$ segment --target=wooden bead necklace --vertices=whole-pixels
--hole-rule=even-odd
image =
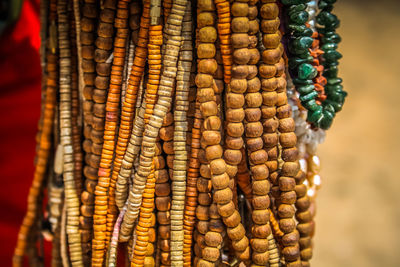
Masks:
[[[15,267],[23,266],[25,254],[31,265],[43,265],[42,254],[36,246],[44,240],[52,240],[52,266],[119,266],[118,256],[125,256],[127,265],[136,266],[290,266],[310,266],[314,231],[315,196],[320,184],[317,145],[322,142],[336,112],[341,109],[346,95],[337,74],[338,59],[342,56],[336,51],[340,38],[336,32],[339,22],[331,12],[335,1],[277,0],[103,0],[48,0],[41,4],[43,86],[41,114],[37,139],[37,156],[33,183],[28,196],[28,210],[21,227],[13,261]],[[41,210],[47,183],[47,213]]]

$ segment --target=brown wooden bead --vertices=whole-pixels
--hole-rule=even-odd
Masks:
[[[247,3],[235,2],[234,2],[231,7],[231,12],[233,16],[238,17],[247,17],[249,10],[249,6]]]
[[[299,233],[297,231],[293,231],[293,232],[283,235],[281,240],[284,246],[294,246],[298,244],[299,240]]]
[[[233,32],[236,33],[247,33],[249,30],[249,19],[246,17],[234,17],[231,22],[231,27]]]
[[[251,54],[250,56],[249,49],[247,48],[238,48],[240,49],[235,49],[233,53],[233,59],[236,64],[246,64],[249,62],[250,58]],[[273,66],[273,67],[275,71],[275,66]]]

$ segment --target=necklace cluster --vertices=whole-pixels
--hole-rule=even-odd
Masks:
[[[43,253],[36,244],[52,241],[52,266],[120,266],[118,253],[125,254],[125,265],[146,266],[309,266],[312,255],[312,238],[314,234],[315,194],[320,185],[319,162],[316,151],[337,112],[341,110],[345,96],[338,73],[338,60],[342,57],[337,48],[340,38],[336,32],[340,22],[332,12],[334,1],[278,0],[46,0],[41,2],[43,82],[43,103],[38,135],[38,149],[34,179],[28,198],[28,211],[21,226],[12,266],[23,266],[25,255],[33,267],[44,265]]]

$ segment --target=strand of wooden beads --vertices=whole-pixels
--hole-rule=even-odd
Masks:
[[[200,147],[200,138],[201,134],[200,129],[202,123],[202,119],[201,114],[199,108],[199,104],[196,100],[196,102],[193,125],[191,128],[191,147],[187,177],[186,196],[185,202],[184,225],[184,243],[183,252],[184,266],[191,266],[192,260],[192,245],[193,231],[196,221],[196,211],[198,199],[197,184],[199,177],[199,172],[200,164],[198,158]]]
[[[115,196],[115,200],[118,207],[120,210],[124,205],[128,190],[127,181],[129,180],[132,173],[132,166],[140,150],[142,139],[143,138],[144,124],[145,101],[143,101],[142,106],[136,113],[130,136],[129,143],[127,147],[122,161],[117,180]],[[135,55],[128,83],[127,96],[128,98],[130,92],[132,91],[133,107],[136,105],[138,98],[138,90],[141,84],[146,60],[148,52],[147,48],[148,42],[148,32],[150,20],[150,1],[145,0],[143,4],[143,9],[140,21],[141,26],[139,31],[137,45],[135,49]],[[125,230],[123,225],[121,230],[120,241],[127,241],[130,236],[130,230]],[[127,104],[129,99],[126,99]],[[132,225],[133,221],[129,224]]]
[[[128,222],[134,222],[137,217],[139,208],[141,204],[141,200],[144,187],[144,182],[150,171],[150,168],[155,149],[154,148],[159,131],[164,117],[168,110],[171,106],[173,89],[173,85],[176,75],[176,67],[181,41],[181,27],[183,16],[182,12],[186,9],[187,0],[178,0],[172,5],[171,13],[175,15],[171,18],[170,15],[165,28],[165,32],[170,36],[167,39],[165,55],[163,61],[163,72],[161,76],[157,102],[154,108],[154,112],[145,128],[142,145],[142,150],[139,157],[140,160],[134,180],[134,185],[131,191],[130,190],[128,211],[124,219],[122,227],[126,226]],[[173,22],[179,24],[179,26],[172,24]]]
[[[143,124],[142,122],[141,125],[145,125],[149,123],[149,119],[153,113],[154,105],[156,103],[157,93],[160,81],[161,67],[161,46],[163,41],[162,38],[162,25],[150,25],[149,32],[149,39],[148,50],[149,60],[148,58],[149,66],[149,76],[148,78],[144,102]],[[132,227],[134,220],[130,221],[130,218],[125,218],[121,227],[124,229],[124,235],[131,232]],[[140,143],[136,144],[136,156],[139,151]],[[134,181],[134,187],[138,185],[138,181]],[[143,127],[139,127],[142,134],[143,132]],[[134,129],[133,134],[135,133],[135,127]],[[128,214],[129,212],[129,206],[128,208]],[[151,16],[150,19],[151,22]]]
[[[283,48],[281,42],[281,35],[279,31],[280,20],[279,19],[279,8],[275,2],[263,1],[261,6],[260,13],[262,19],[261,24],[261,31],[263,32],[262,41],[264,48],[262,55],[262,63],[259,67],[259,71],[261,79],[262,94],[263,100],[263,104],[261,109],[264,129],[263,139],[264,143],[264,147],[268,154],[268,160],[266,164],[269,170],[269,178],[274,187],[277,187],[278,165],[278,150],[277,146],[278,142],[278,137],[277,132],[278,122],[275,117],[276,111],[276,107],[277,95],[276,91],[278,80],[275,76],[276,74],[276,69],[275,64],[278,64],[282,60]]]
[[[277,117],[279,120],[279,143],[282,148],[281,156],[283,163],[279,179],[278,180],[280,194],[276,204],[278,213],[280,229],[286,234],[282,236],[281,242],[283,246],[282,253],[285,259],[287,266],[302,266],[299,257],[299,234],[296,228],[296,223],[294,219],[295,211],[293,205],[296,201],[296,196],[295,187],[296,183],[294,178],[298,173],[299,169],[298,158],[298,151],[296,146],[297,140],[296,136],[294,132],[295,128],[295,124],[293,119],[291,116],[291,108],[288,103],[286,91],[286,80],[284,72],[285,68],[283,63],[281,68],[278,62],[277,67],[276,77],[279,77],[277,88]]]
[[[103,4],[97,28],[97,38],[95,42],[94,60],[96,61],[95,68],[96,72],[92,97],[94,102],[92,110],[93,114],[92,119],[92,129],[91,133],[92,141],[92,152],[93,152],[88,160],[91,167],[86,170],[91,172],[86,176],[91,180],[86,183],[88,194],[86,194],[88,204],[84,206],[87,210],[82,209],[82,214],[88,217],[93,217],[94,211],[95,190],[98,182],[99,174],[99,169],[102,153],[104,139],[107,93],[110,81],[110,76],[112,60],[112,50],[114,30],[114,21],[116,5],[116,0],[106,0]]]
[[[71,101],[72,111],[71,109],[72,136],[74,163],[74,176],[76,188],[78,196],[80,196],[82,192],[82,181],[83,159],[83,154],[81,146],[80,107],[79,80],[78,65],[77,58],[78,52],[76,39],[77,35],[77,31],[75,23],[75,19],[72,12],[70,10],[69,14],[70,20],[70,32],[69,32],[71,43],[71,97]]]
[[[142,204],[140,208],[140,212],[138,222],[136,225],[135,232],[136,238],[134,248],[132,253],[131,266],[144,266],[145,257],[148,250],[148,246],[151,240],[155,239],[154,231],[152,235],[148,232],[150,227],[155,224],[155,218],[153,213],[154,207],[154,201],[155,183],[156,181],[154,173],[154,161],[151,166],[151,170],[149,175],[146,180],[146,184],[143,193]]]
[[[225,227],[218,212],[216,203],[215,202],[211,204],[212,200],[209,196],[207,200],[206,205],[208,213],[208,217],[207,224],[202,224],[207,227],[199,227],[199,235],[202,247],[201,258],[207,262],[212,262],[215,266],[219,266],[221,259],[221,253],[223,242],[222,232],[226,237]],[[224,77],[224,71],[219,43],[216,43],[216,52],[215,59],[210,59],[208,62],[203,60],[203,64],[199,64],[198,71],[205,73],[210,72],[214,72],[214,80],[213,89],[215,93],[215,99],[218,111],[218,116],[222,121],[222,109],[223,111],[221,96],[224,89],[224,85],[223,81]],[[206,165],[201,165],[200,172],[202,177],[206,178],[209,186],[208,186],[207,190],[210,196],[212,195],[210,179],[211,179],[211,171],[207,161],[205,160]],[[206,143],[206,141],[203,136],[199,142],[204,150]],[[233,182],[231,179],[229,186],[233,191]],[[208,138],[213,138],[213,136],[208,135]],[[201,34],[205,32],[200,30]],[[206,231],[205,233],[200,231]]]
[[[193,53],[192,52],[192,33],[191,10],[191,1],[188,1],[183,19],[182,28],[182,44],[179,55],[176,87],[174,108],[174,122],[173,149],[174,153],[172,183],[171,230],[171,265],[176,266],[183,266],[184,228],[183,224],[184,220],[185,195],[186,189],[187,165],[188,156],[187,145],[187,134],[188,128],[187,115],[187,111],[189,107],[189,99],[188,101],[190,73],[192,66]],[[171,16],[175,15],[172,12]]]
[[[256,19],[258,11],[256,5],[256,1],[250,1],[247,16],[249,20],[249,47],[250,59],[248,62],[248,74],[243,78],[247,78],[247,88],[245,96],[246,109],[245,110],[245,131],[247,151],[249,155],[250,171],[252,179],[252,195],[253,193],[252,204],[253,208],[252,217],[253,224],[252,229],[252,238],[250,242],[252,247],[252,266],[264,266],[268,264],[269,260],[268,241],[268,237],[271,233],[269,222],[269,213],[270,197],[269,199],[270,183],[268,180],[269,172],[267,165],[268,159],[268,155],[264,147],[264,143],[262,138],[263,132],[263,126],[261,122],[262,113],[261,112],[261,106],[263,102],[262,94],[260,93],[261,83],[257,76],[258,72],[257,66],[260,56],[257,46],[257,33],[259,29],[258,23]]]
[[[210,172],[208,162],[205,158],[205,153],[203,148],[200,148],[198,154],[198,160],[200,165],[199,172],[199,177],[197,178],[198,204],[196,208],[196,219],[197,217],[196,230],[193,235],[195,240],[194,251],[195,253],[194,266],[199,266],[200,262],[199,262],[202,257],[202,250],[206,247],[205,240],[205,235],[208,231],[209,217],[209,207],[212,202],[211,195],[211,189]]]
[[[297,197],[295,205],[297,210],[296,211],[296,219],[298,222],[297,227],[298,234],[300,234],[299,244],[300,246],[300,250],[301,266],[310,266],[309,260],[311,259],[312,255],[312,243],[311,239],[312,225],[312,216],[310,210],[309,211],[311,201],[309,196],[307,194],[307,188],[304,182],[307,178],[305,173],[301,169],[296,176],[296,186],[295,190]]]
[[[82,105],[83,111],[83,142],[82,146],[85,153],[84,175],[85,181],[85,186],[80,197],[82,202],[80,220],[80,229],[82,241],[83,261],[85,266],[89,264],[91,255],[91,244],[93,221],[94,190],[97,178],[97,171],[96,166],[91,163],[92,156],[95,152],[95,150],[99,151],[98,147],[92,139],[93,111],[93,90],[96,73],[95,67],[94,54],[95,49],[94,45],[97,14],[97,5],[95,0],[85,0],[82,9],[82,14],[80,38],[81,42],[81,54],[82,60],[81,64],[83,80],[83,101]]]
[[[92,266],[102,266],[104,259],[104,254],[111,237],[111,233],[114,222],[114,218],[107,218],[108,212],[109,191],[110,186],[112,162],[116,143],[116,130],[118,122],[120,95],[122,84],[122,79],[123,67],[125,63],[126,43],[129,31],[127,27],[129,1],[120,0],[118,3],[117,13],[114,21],[114,25],[117,30],[114,42],[113,57],[113,61],[111,69],[110,81],[106,105],[106,110],[104,139],[98,175],[99,176],[98,183],[95,190],[95,208],[93,220],[94,220],[94,237],[92,241]],[[115,5],[110,5],[111,9]]]
[[[144,67],[145,61],[140,58],[134,56],[136,48],[139,50],[148,50],[142,45],[147,45],[148,36],[145,38],[138,36],[139,32],[140,14],[141,10],[139,1],[134,1],[130,3],[129,10],[129,24],[131,31],[131,38],[127,38],[126,47],[124,70],[121,92],[121,101],[122,105],[121,110],[121,119],[117,142],[115,158],[113,164],[113,170],[110,184],[109,203],[107,215],[107,220],[108,228],[112,227],[113,221],[117,213],[116,200],[116,183],[121,165],[122,160],[127,148],[130,135],[132,129],[133,119],[136,107],[138,87],[139,87],[141,81],[141,77],[133,76],[131,75],[134,62],[138,66]],[[142,28],[142,35],[147,35],[148,28]],[[118,203],[121,208],[125,205],[122,203]],[[143,42],[138,42],[138,39],[145,41]],[[134,37],[136,40],[136,45],[134,43]],[[142,46],[137,46],[138,43]]]
[[[170,193],[171,191],[169,181],[169,176],[164,156],[160,154],[160,155],[155,158],[155,175],[156,179],[155,192],[156,196],[155,201],[157,212],[158,231],[158,235],[160,246],[160,262],[156,261],[159,266],[170,266],[170,214],[171,202]],[[159,140],[157,143],[157,150],[162,151],[162,147]]]
[[[140,26],[140,22],[141,12],[140,1],[134,1],[130,3],[129,14],[129,18],[128,22],[131,32],[130,37],[127,42],[127,50],[125,62],[127,62],[124,67],[124,75],[121,94],[121,103],[125,102],[126,91],[129,84],[129,79],[131,71],[132,73],[132,68],[134,59],[135,49],[138,43],[139,35],[138,37]],[[136,102],[137,104],[137,97]]]
[[[132,127],[132,121],[135,110],[139,80],[135,84],[134,86],[128,86],[125,96],[125,100],[122,104],[120,118],[120,122],[118,135],[113,163],[113,167],[108,192],[107,224],[106,237],[109,240],[116,218],[117,213],[118,211],[115,202],[115,194],[116,182],[120,168],[122,159],[127,147],[128,140]],[[121,77],[118,76],[118,81],[114,83],[111,79],[110,89],[114,86],[121,90],[123,85],[123,80],[122,80],[124,65],[126,65],[126,59],[129,30],[127,26],[129,15],[129,1],[119,2],[115,21],[115,25],[117,29],[117,35],[115,39],[114,52],[114,61],[111,74],[113,74],[114,69],[120,73],[121,73]],[[138,45],[136,53],[140,54],[144,48]],[[144,34],[147,42],[147,29],[144,29],[145,33]],[[134,59],[136,65],[140,64],[144,65],[144,63],[139,63]],[[130,81],[136,78],[141,79],[133,76],[129,81]],[[115,62],[118,57],[117,65]],[[134,11],[138,13],[139,9]],[[120,32],[124,35],[118,33]]]
[[[46,88],[45,97],[42,101],[45,101],[43,113],[42,126],[41,132],[38,141],[37,153],[35,167],[33,182],[28,195],[28,203],[27,212],[24,218],[18,234],[18,238],[13,257],[13,267],[23,266],[23,258],[26,253],[27,247],[27,238],[32,235],[32,229],[33,225],[36,221],[38,211],[40,207],[37,201],[42,191],[42,186],[48,163],[51,146],[51,137],[53,129],[54,118],[56,103],[56,97],[58,85],[58,62],[57,50],[52,48],[49,43],[46,58],[47,63],[46,68],[47,73],[45,87]],[[57,45],[57,40],[56,31],[50,31],[51,27],[54,30],[56,18],[56,1],[52,0],[50,4],[49,19],[49,36]]]
[[[69,30],[68,9],[66,0],[58,0],[57,4],[58,26],[58,36],[60,56],[60,70],[59,75],[60,97],[60,106],[59,110],[60,114],[60,138],[63,149],[63,176],[65,188],[65,196],[66,200],[65,204],[67,208],[67,221],[66,230],[68,237],[68,245],[70,254],[70,258],[72,266],[83,266],[82,256],[81,237],[79,231],[79,207],[80,205],[75,183],[74,174],[73,143],[71,134],[72,126],[72,112],[71,73],[71,46],[68,32]]]
[[[221,52],[224,69],[224,82],[228,84],[231,78],[232,60],[231,34],[231,21],[230,6],[229,1],[223,0],[214,0],[217,9],[218,19],[217,26]]]
[[[79,101],[80,105],[82,105],[83,99],[83,95],[84,81],[82,65],[82,54],[81,33],[81,15],[80,4],[79,0],[73,0],[72,9],[73,7],[74,20],[76,31],[75,29],[76,39],[77,61],[78,83]]]
[[[215,22],[213,16],[215,8],[212,2],[202,0],[198,2],[198,27],[199,31],[198,38],[199,43],[197,48],[198,62],[198,73],[196,77],[196,84],[198,88],[198,97],[200,104],[200,110],[204,119],[202,137],[204,141],[205,152],[204,159],[210,163],[209,170],[214,190],[213,196],[218,208],[218,211],[228,229],[228,235],[236,246],[237,250],[237,257],[241,260],[249,260],[249,253],[248,240],[245,234],[245,230],[243,226],[240,222],[240,216],[232,200],[233,195],[232,190],[229,186],[230,181],[230,177],[227,173],[228,168],[224,159],[222,159],[223,150],[220,144],[221,138],[221,121],[218,115],[218,108],[215,97],[214,90],[212,89],[214,81],[213,76],[216,70],[217,65],[216,61],[211,61],[215,57],[216,49],[214,44],[217,36],[215,28],[213,26]],[[208,266],[212,265],[211,258],[204,258],[203,254],[202,259],[197,263],[201,266]],[[200,66],[210,61],[212,68],[207,68],[207,72],[202,72]],[[200,31],[208,32],[210,34],[201,34]]]

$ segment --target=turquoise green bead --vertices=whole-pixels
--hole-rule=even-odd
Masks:
[[[335,43],[327,43],[325,44],[320,47],[321,49],[321,50],[325,51],[332,50],[336,50],[338,47],[339,46]]]
[[[311,100],[311,99],[315,99],[318,95],[318,92],[314,91],[311,92],[305,95],[301,95],[299,98],[301,102],[305,102]]]
[[[288,62],[291,69],[293,69],[297,68],[300,64],[312,62],[313,59],[312,56],[308,56],[305,58],[293,57],[289,58]]]
[[[324,72],[323,74],[325,78],[330,78],[337,77],[338,73],[338,66],[336,65],[334,66],[326,66],[325,70],[324,68]]]
[[[342,58],[341,52],[340,54],[338,51],[332,50],[327,50],[329,51],[325,51],[324,56],[325,61],[326,59],[327,64],[329,64],[329,62],[335,62],[341,58]]]
[[[304,95],[314,91],[315,88],[314,85],[306,85],[304,86],[300,86],[296,88],[298,92],[302,95]]]
[[[322,120],[322,116],[323,108],[320,106],[319,105],[317,110],[316,108],[316,110],[312,112],[308,112],[307,116],[307,120],[311,123],[317,123],[321,118]]]
[[[303,24],[308,21],[308,16],[309,18],[308,12],[304,11],[299,11],[301,12],[290,12],[289,14],[291,21],[297,24]]]
[[[314,111],[318,109],[319,107],[320,106],[316,103],[315,99],[312,99],[308,101],[302,103],[303,107],[304,107],[308,110],[310,111]]]
[[[298,75],[299,79],[303,79],[304,80],[308,79],[312,79],[317,76],[317,71],[311,64],[305,63],[303,64],[301,64],[298,69]]]
[[[303,80],[298,78],[294,78],[293,81],[294,84],[297,85],[312,85],[314,84],[312,80]]]

